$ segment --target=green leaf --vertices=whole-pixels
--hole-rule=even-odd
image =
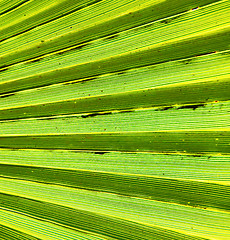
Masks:
[[[70,0],[40,1],[13,0],[0,2],[0,51],[0,239],[57,239],[61,240],[86,239],[156,240],[161,239],[215,239],[226,240],[230,238],[230,217],[229,213],[230,199],[230,67],[230,1],[206,0],[199,1],[183,0],[120,1],[92,0],[74,1]]]

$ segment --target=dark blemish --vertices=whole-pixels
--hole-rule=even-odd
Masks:
[[[7,68],[2,68],[4,69],[0,69],[0,72],[3,72],[9,69]]]
[[[163,20],[159,22],[161,23],[168,24],[170,21],[170,19],[166,19],[168,20]]]
[[[202,155],[192,155],[192,157],[202,157]]]
[[[79,50],[88,45],[89,45],[89,43],[85,44],[87,43],[83,44],[82,44],[76,47],[71,49],[72,50]]]
[[[86,115],[83,115],[80,117],[85,118],[92,117],[102,115],[108,115],[113,113],[111,112],[106,112],[104,113],[94,113]]]
[[[180,17],[181,16],[176,16],[168,19],[162,20],[159,22],[162,23],[167,24]]]
[[[61,55],[65,53],[65,51],[60,52],[56,53],[57,55]]]
[[[79,83],[83,83],[82,84],[88,81],[94,80],[98,78],[96,77],[93,77],[85,79],[81,81],[79,81],[79,80],[71,82],[63,83],[63,85],[67,85]]]
[[[102,40],[108,40],[113,39],[119,36],[119,34],[114,34],[112,35],[107,37]]]
[[[118,113],[129,113],[134,112],[134,110],[122,110]]]
[[[208,158],[208,161],[211,157],[212,156],[208,156],[207,160]]]
[[[182,60],[181,62],[184,64],[186,64],[186,65],[192,62],[193,61],[192,57],[191,59]]]
[[[195,56],[196,57],[204,56],[207,55],[216,53],[216,51],[211,51],[213,52],[202,53]]]
[[[196,7],[190,10],[193,10],[191,11],[199,9],[199,7]]]
[[[200,107],[204,107],[207,105],[205,104],[198,104],[194,105],[187,105],[176,108],[178,109],[176,110],[181,109],[191,109],[195,110]]]
[[[41,43],[45,42],[43,41],[45,40],[41,40]]]
[[[147,23],[147,25],[145,22],[145,25],[138,27],[137,27],[132,30],[136,31],[140,31],[139,30],[148,28],[153,26],[153,23],[149,23],[151,24]]]
[[[58,119],[55,117],[51,117],[49,118],[37,119],[40,120],[49,120]]]
[[[95,114],[97,113],[93,114],[83,115],[80,117],[84,118],[93,117],[98,115],[100,114]]]
[[[15,95],[15,93],[8,93],[10,94],[6,94],[2,96],[0,96],[0,98],[4,98]]]
[[[80,50],[84,47],[88,45],[89,45],[89,43],[86,43],[79,45],[73,48],[60,52],[56,53],[57,55],[61,55],[68,52],[76,50]]]
[[[163,111],[174,108],[171,106],[167,106],[169,107],[162,107],[155,110],[158,111]]]
[[[81,83],[85,83],[85,82],[97,79],[97,77],[92,77],[90,78],[85,79],[81,81],[79,82]]]
[[[106,153],[107,152],[101,152],[97,151],[99,152],[94,152],[94,154],[97,154],[102,155]]]
[[[121,75],[125,73],[125,71],[121,71],[123,72],[118,72],[117,75]]]

